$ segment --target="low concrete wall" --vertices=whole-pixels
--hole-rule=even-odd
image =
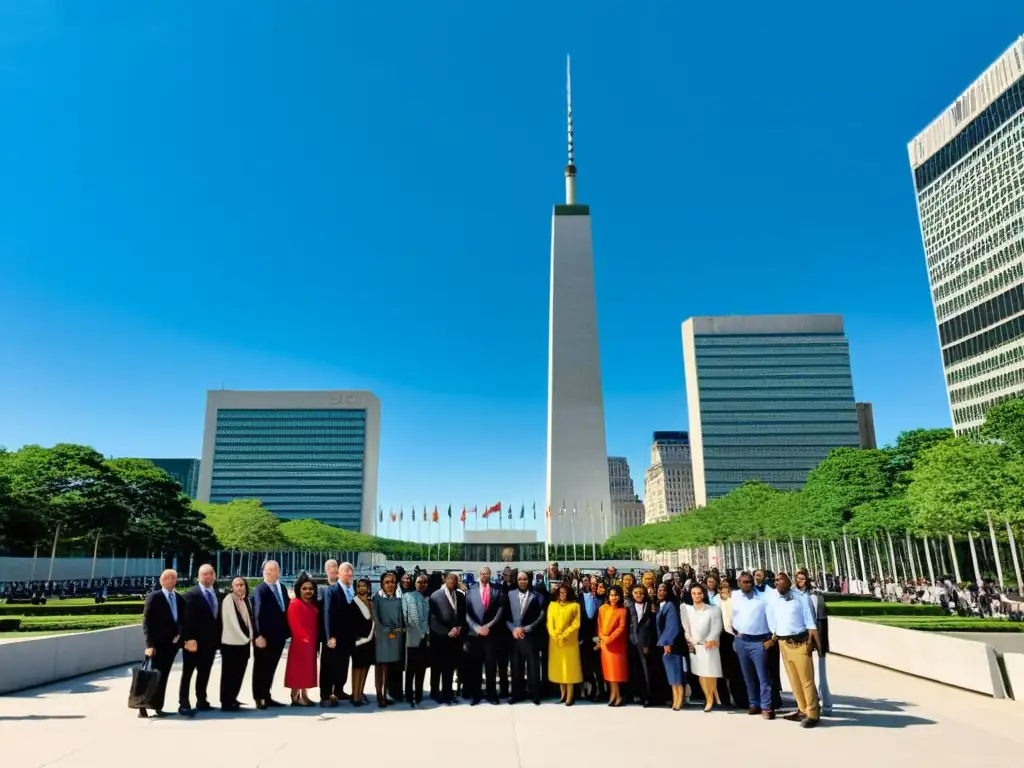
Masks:
[[[71,634],[39,637],[0,643],[0,695],[143,660],[144,646],[141,625],[122,627]]]
[[[94,570],[92,557],[59,557],[54,560],[52,580],[82,580],[94,577],[98,579],[144,576],[157,576],[163,568],[163,562],[158,558],[116,558],[97,558]],[[0,557],[0,581],[46,581],[49,573],[50,560],[48,556],[40,556],[34,560],[30,557]],[[181,567],[188,567],[186,562]]]
[[[829,617],[829,636],[831,651],[837,654],[946,684],[1000,698],[1006,697],[995,650],[989,644],[958,639],[943,634],[891,627],[860,621]]]
[[[1011,693],[1015,700],[1024,705],[1024,654],[1018,653],[1004,653],[1002,657],[1003,658],[1004,666]]]

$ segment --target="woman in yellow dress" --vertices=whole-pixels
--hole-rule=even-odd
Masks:
[[[548,667],[548,676],[550,681],[559,684],[561,696],[560,703],[564,702],[568,707],[574,704],[574,685],[582,683],[583,679],[578,637],[580,626],[580,608],[570,585],[564,581],[558,586],[557,599],[549,605],[547,617],[547,628],[549,636]]]

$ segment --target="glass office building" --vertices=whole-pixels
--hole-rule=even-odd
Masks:
[[[860,447],[860,437],[850,364],[849,344],[839,315],[775,315],[689,318],[683,325],[683,342],[695,500],[699,507],[753,479],[763,481],[781,490],[800,490],[809,472],[835,447]]]
[[[239,498],[256,498],[283,520],[312,519],[347,530],[374,533],[379,428],[379,401],[368,392],[248,392],[214,391],[209,393],[200,491],[202,500],[220,504]]]
[[[166,459],[152,458],[147,460],[170,474],[188,496],[193,499],[197,498],[200,469],[200,459]]]
[[[983,424],[985,410],[1004,399],[1024,394],[1024,38],[1020,39],[908,146],[931,294],[936,319],[953,426],[958,433],[974,432]]]

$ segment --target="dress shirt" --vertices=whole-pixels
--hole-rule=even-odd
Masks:
[[[529,592],[528,590],[526,591],[517,590],[518,592],[520,608],[520,612],[521,618],[525,608],[526,602]]]
[[[284,601],[282,592],[281,587],[279,581],[269,585],[275,595],[277,601],[282,611],[286,610],[285,609]]]
[[[481,601],[483,609],[486,612],[489,608],[491,596],[491,590],[490,585],[485,583],[481,585]]]
[[[347,603],[351,604],[354,598],[354,590],[352,585],[345,586],[345,584],[338,582],[342,592],[346,596]]]
[[[453,591],[451,591],[446,587],[442,587],[444,593],[453,610],[457,613],[457,599]]]
[[[218,614],[218,605],[216,596],[213,590],[204,586],[200,585],[201,589],[215,619]]]
[[[763,595],[758,595],[755,591],[748,595],[740,591],[735,591],[731,597],[732,611],[732,626],[737,634],[746,635],[767,635],[771,632],[766,613],[768,602]]]
[[[175,592],[164,589],[162,589],[169,606],[174,621],[177,622],[178,618],[176,597]]]
[[[718,605],[718,592],[707,591],[707,595],[706,602],[711,605]]]
[[[636,611],[638,623],[642,620],[645,611],[647,606],[646,603],[634,603]]]
[[[596,613],[597,609],[596,598],[592,593],[588,592],[584,594],[584,601],[587,618],[592,619]]]
[[[766,616],[771,632],[779,637],[790,637],[802,634],[810,630],[817,630],[816,619],[807,595],[791,588],[785,595],[777,593],[771,598],[764,601],[768,608]]]

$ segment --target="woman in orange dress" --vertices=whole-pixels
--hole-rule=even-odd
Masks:
[[[291,689],[291,702],[293,706],[313,706],[306,689],[318,687],[317,668],[317,654],[319,638],[318,610],[316,600],[317,591],[315,583],[307,574],[303,573],[297,579],[294,586],[296,598],[289,602],[287,613],[287,619],[291,635],[291,643],[288,651],[285,674],[285,686]]]
[[[600,651],[603,677],[608,684],[610,690],[609,707],[619,707],[623,703],[619,684],[628,682],[627,633],[628,623],[622,588],[614,584],[608,591],[608,600],[598,611],[597,631],[598,639],[597,647]]]

